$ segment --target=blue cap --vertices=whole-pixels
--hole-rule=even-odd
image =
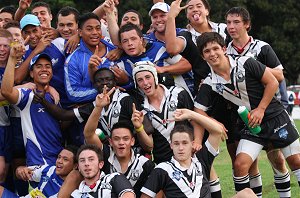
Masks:
[[[30,64],[30,68],[28,69],[32,70],[34,65],[40,58],[44,58],[48,60],[51,64],[52,65],[51,57],[47,54],[45,53],[40,53],[42,54],[37,54],[36,56],[31,59]]]
[[[22,18],[20,22],[20,27],[22,31],[27,25],[40,26],[40,22],[37,16],[36,16],[32,14],[28,14],[26,15]]]

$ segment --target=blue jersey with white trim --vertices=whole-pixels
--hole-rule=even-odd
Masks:
[[[60,129],[59,122],[46,111],[44,107],[40,104],[33,103],[34,94],[32,90],[22,88],[18,89],[19,93],[19,98],[16,105],[20,108],[21,122],[23,131],[27,157],[26,162],[28,166],[47,164],[54,165],[56,161],[57,157],[59,153],[62,149],[62,135]],[[45,99],[50,102],[54,103],[49,93],[45,93]]]
[[[51,58],[53,74],[53,76],[50,82],[50,86],[54,87],[58,92],[60,96],[60,102],[64,108],[71,104],[70,103],[66,94],[66,91],[64,85],[64,61],[65,63],[64,46],[65,41],[64,39],[60,37],[52,41],[50,46],[46,47],[44,51],[42,52],[48,54]],[[26,52],[24,56],[24,60],[28,57],[33,50],[33,49],[28,46],[27,47]]]
[[[90,58],[93,54],[93,53],[86,45],[85,43],[81,38],[80,45],[67,59],[64,66],[65,74],[65,86],[69,100],[73,103],[80,103],[91,102],[96,99],[97,91],[94,87],[90,78],[88,70],[88,65]],[[108,68],[114,64],[104,56],[116,47],[106,38],[100,40],[106,46],[106,54],[102,57],[102,61],[98,68]]]
[[[45,165],[43,166],[42,166],[33,171],[33,175],[31,180],[38,182],[39,182],[37,189],[33,189],[33,191],[38,190],[46,197],[48,198],[52,198],[57,197],[57,195],[64,181],[63,179],[56,174],[56,166],[53,166]]]

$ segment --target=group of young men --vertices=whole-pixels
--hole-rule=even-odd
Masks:
[[[119,27],[117,12],[118,0],[106,0],[92,12],[80,15],[74,7],[64,7],[57,13],[57,28],[51,28],[52,13],[49,5],[43,2],[34,3],[30,0],[20,0],[16,13],[8,7],[0,9],[0,69],[1,75],[0,116],[0,178],[1,182],[0,193],[2,197],[188,197],[222,197],[219,179],[213,168],[214,158],[218,155],[220,142],[225,139],[229,153],[232,159],[233,177],[237,197],[262,197],[262,182],[256,160],[261,150],[266,151],[274,172],[275,185],[280,197],[291,197],[290,177],[285,161],[296,176],[300,186],[300,148],[298,131],[285,109],[286,95],[283,67],[270,45],[248,35],[251,25],[250,13],[242,7],[231,8],[225,15],[226,24],[210,22],[209,17],[210,6],[206,0],[188,0],[182,8],[180,0],[173,1],[171,6],[159,0],[154,0],[149,13],[153,29],[143,36],[143,19],[140,13],[129,9],[123,16]],[[189,23],[186,29],[176,28],[175,17],[185,8]],[[27,185],[7,185],[11,166],[17,179],[30,182],[32,189],[29,193]],[[237,108],[244,105],[249,111],[249,127],[238,118]],[[252,134],[248,128],[260,125],[261,133]],[[32,14],[25,14],[29,7]]]

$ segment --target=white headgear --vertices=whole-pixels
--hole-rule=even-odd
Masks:
[[[137,87],[136,78],[136,74],[139,72],[144,71],[148,71],[152,73],[154,77],[155,83],[157,86],[158,84],[158,80],[157,71],[154,64],[152,62],[148,61],[139,61],[134,64],[134,68],[132,72],[133,79],[135,84],[136,89]]]

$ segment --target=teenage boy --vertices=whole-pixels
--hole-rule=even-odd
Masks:
[[[224,39],[217,33],[203,33],[197,40],[197,45],[201,54],[211,67],[211,73],[205,80],[201,86],[195,102],[195,107],[206,111],[210,105],[212,94],[216,93],[238,106],[245,106],[250,111],[249,122],[249,127],[260,125],[262,130],[259,134],[252,134],[246,129],[242,132],[241,137],[236,154],[236,159],[234,163],[234,179],[236,192],[250,186],[249,181],[249,169],[251,165],[255,160],[260,152],[265,147],[281,150],[290,167],[300,182],[300,151],[299,136],[296,128],[293,122],[278,100],[274,97],[279,83],[269,69],[264,65],[249,56],[242,56],[235,59],[230,56],[225,55],[226,49]]]

